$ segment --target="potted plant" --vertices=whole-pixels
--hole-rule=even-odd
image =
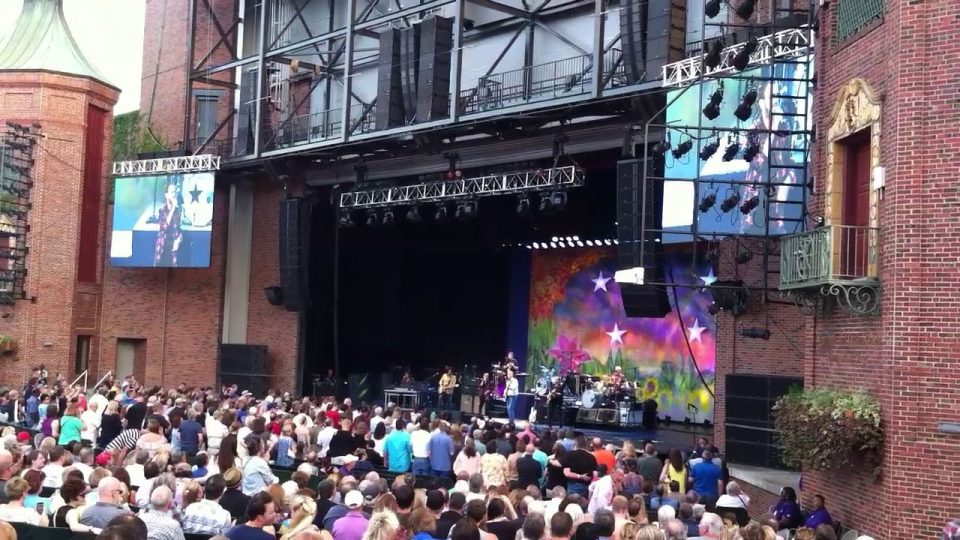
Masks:
[[[778,400],[773,409],[777,440],[783,449],[782,458],[786,465],[799,468],[803,467],[815,470],[829,470],[861,466],[869,468],[874,479],[880,478],[884,433],[882,428],[879,402],[864,391],[847,391],[828,388],[793,389]]]
[[[8,355],[16,352],[17,348],[17,341],[13,337],[5,335],[0,335],[0,355]]]

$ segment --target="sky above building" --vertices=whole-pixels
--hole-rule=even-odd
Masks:
[[[122,91],[114,112],[118,114],[138,109],[140,97],[145,0],[64,0],[64,10],[66,18],[74,37],[85,56],[112,85],[119,87]],[[0,41],[4,40],[12,30],[22,6],[22,0],[0,0]]]

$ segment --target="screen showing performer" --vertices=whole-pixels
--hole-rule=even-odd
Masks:
[[[210,249],[213,217],[214,173],[194,173],[190,174],[132,177],[120,177],[115,180],[113,227],[111,238],[110,261],[113,266],[134,267],[207,267],[210,263]]]

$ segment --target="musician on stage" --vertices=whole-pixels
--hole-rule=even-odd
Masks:
[[[504,372],[509,371],[517,372],[518,365],[513,352],[509,351],[505,359],[501,363],[501,368]]]
[[[547,420],[548,428],[552,428],[552,423],[555,417],[558,420],[560,428],[563,428],[563,415],[562,411],[563,397],[563,390],[564,384],[561,380],[552,384],[550,390],[547,395]]]
[[[441,410],[452,410],[452,400],[457,379],[451,367],[447,366],[446,370],[439,380],[439,402]]]
[[[622,370],[622,366],[616,366],[614,373],[610,377],[610,382],[612,386],[619,389],[625,381],[625,377]]]
[[[511,424],[515,423],[515,414],[516,402],[519,391],[519,381],[516,379],[512,370],[508,370],[506,376],[506,385],[504,393],[506,401],[508,420]]]
[[[408,387],[415,381],[410,369],[406,369],[401,380],[401,387]]]

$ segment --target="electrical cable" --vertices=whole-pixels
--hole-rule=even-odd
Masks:
[[[677,285],[673,275],[674,271],[672,265],[666,275],[670,281],[669,287],[673,289],[673,297],[674,311],[677,317],[681,330],[682,334],[692,361],[701,382],[711,397],[715,398],[714,392],[707,383],[703,374],[698,364],[687,334],[687,329],[681,314],[677,292],[678,285]]]
[[[158,48],[150,100],[146,122],[146,130],[154,142],[165,149],[169,148],[162,142],[161,142],[152,129],[152,118],[156,97],[160,73],[160,68],[164,44],[166,20],[167,8],[168,3],[167,0],[162,0],[161,9]]]

